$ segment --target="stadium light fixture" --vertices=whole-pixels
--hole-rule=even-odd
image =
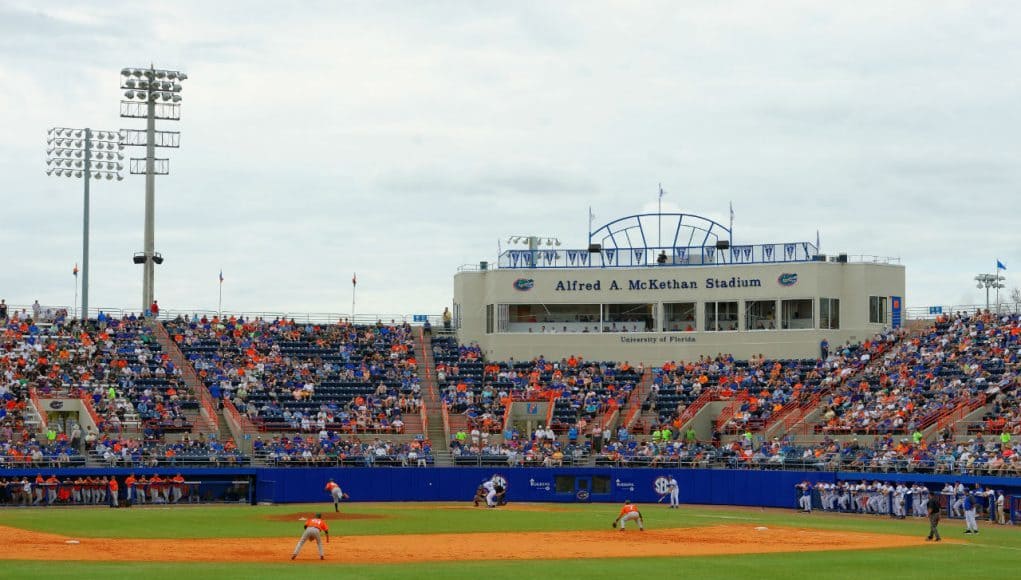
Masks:
[[[144,251],[133,256],[133,262],[143,264],[142,311],[146,312],[154,299],[154,285],[155,265],[163,263],[163,257],[155,251],[155,202],[155,176],[169,174],[169,159],[155,157],[155,148],[179,148],[180,132],[156,131],[156,120],[180,121],[181,83],[189,77],[178,70],[158,69],[151,65],[147,68],[122,68],[120,88],[125,99],[121,101],[120,110],[121,118],[146,119],[146,130],[123,129],[118,133],[120,146],[145,147],[145,157],[129,159],[129,173],[145,175]],[[123,160],[123,155],[118,153],[118,161]]]
[[[94,131],[90,128],[78,129],[57,127],[47,130],[46,165],[46,176],[83,178],[83,223],[81,317],[83,321],[88,319],[89,298],[90,250],[90,183],[92,179],[122,180],[121,167],[102,163],[103,154],[99,150],[115,148],[119,147],[119,140],[116,132],[105,130]]]
[[[977,283],[977,289],[981,289],[985,288],[986,294],[986,310],[990,310],[990,289],[996,289],[996,299],[997,311],[999,308],[999,290],[1006,287],[1003,283],[1006,279],[1005,277],[997,274],[978,274],[974,279]]]

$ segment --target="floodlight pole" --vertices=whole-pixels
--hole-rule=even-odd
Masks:
[[[154,300],[155,249],[154,232],[155,210],[154,206],[155,172],[155,112],[156,100],[150,91],[147,101],[146,152],[145,197],[144,236],[144,250],[145,262],[143,266],[143,299],[142,309],[143,315],[149,311],[150,306]],[[151,83],[155,80],[155,68],[150,67],[151,74],[147,77]]]
[[[89,303],[89,276],[90,268],[89,264],[90,246],[90,189],[91,167],[91,145],[92,133],[90,128],[84,128],[84,170],[83,213],[83,241],[81,315],[83,321],[88,321]]]
[[[98,134],[90,128],[76,129],[56,126],[48,131],[47,174],[59,177],[84,177],[83,189],[82,244],[82,275],[81,312],[80,316],[83,321],[88,320],[89,310],[90,254],[90,194],[91,180],[94,170],[96,178],[121,179],[120,171],[122,166],[119,161],[113,164],[113,153],[107,153],[106,158],[110,162],[104,163],[103,147],[113,150],[115,132],[99,130]],[[78,318],[78,272],[76,263],[75,278],[75,307],[73,317]],[[98,148],[100,153],[93,155],[93,148]],[[78,161],[71,161],[72,156],[77,157]],[[72,163],[76,164],[76,169],[71,169]],[[97,139],[98,143],[94,145],[92,139]],[[99,159],[98,163],[93,162],[94,157]]]

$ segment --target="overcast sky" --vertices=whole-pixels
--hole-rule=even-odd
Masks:
[[[299,2],[81,2],[0,0],[0,295],[10,303],[70,304],[74,293],[73,265],[81,260],[81,182],[44,175],[47,127],[143,128],[144,122],[118,118],[120,68],[150,64],[187,71],[181,122],[160,125],[182,133],[180,150],[169,150],[171,175],[157,179],[157,248],[167,259],[157,270],[156,296],[165,308],[216,308],[219,270],[223,268],[225,310],[348,312],[353,271],[358,273],[358,312],[435,314],[451,301],[453,275],[459,265],[496,257],[497,240],[513,234],[557,235],[569,248],[587,244],[587,207],[592,205],[598,222],[655,209],[658,182],[667,190],[664,207],[726,220],[728,202],[735,204],[735,239],[744,243],[814,240],[818,227],[824,251],[898,256],[907,267],[907,307],[984,301],[971,278],[1004,261],[1011,287],[1021,282],[1021,12],[1017,2]],[[92,187],[92,305],[139,308],[142,270],[129,259],[142,248],[144,178],[130,176]]]

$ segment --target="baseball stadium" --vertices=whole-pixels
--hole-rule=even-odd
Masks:
[[[449,196],[426,200],[445,212],[401,217],[402,188],[427,187],[426,166],[512,141],[516,130],[443,115],[444,142],[433,127],[405,136],[399,93],[442,81],[443,102],[471,118],[469,86],[502,84],[494,71],[526,58],[531,75],[591,76],[589,51],[571,66],[529,53],[581,41],[555,33],[554,3],[513,21],[530,33],[512,56],[488,48],[506,24],[481,5],[436,17],[423,42],[411,40],[421,21],[390,31],[358,10],[312,19],[295,8],[239,9],[229,23],[183,2],[172,27],[220,22],[187,40],[166,39],[163,29],[131,30],[162,11],[127,4],[123,22],[87,2],[78,7],[0,7],[0,31],[15,39],[51,29],[60,47],[115,46],[107,24],[153,50],[105,52],[169,55],[195,64],[199,75],[151,64],[108,70],[121,96],[106,108],[92,81],[12,100],[31,110],[25,124],[3,106],[5,125],[46,140],[45,166],[18,162],[19,148],[0,146],[0,160],[20,185],[59,176],[83,187],[83,221],[50,207],[56,187],[5,188],[0,268],[0,578],[585,578],[1016,578],[1021,550],[1021,291],[1001,300],[1010,252],[977,280],[987,303],[916,298],[959,273],[938,235],[883,220],[892,200],[858,224],[846,199],[826,200],[785,167],[779,178],[750,162],[747,172],[768,198],[779,182],[807,193],[775,195],[779,211],[736,220],[733,202],[720,213],[723,187],[673,203],[661,185],[653,205],[621,192],[605,203],[620,214],[598,222],[589,206],[587,232],[558,210],[558,195],[580,208],[596,180],[562,181],[542,168],[570,162],[544,149],[543,135],[570,133],[555,113],[534,113],[549,95],[517,82],[482,108],[503,123],[517,118],[507,103],[529,92],[526,109],[548,133],[528,134],[528,176],[498,175],[483,199],[473,189],[490,181],[459,165],[438,180]],[[168,306],[211,302],[189,278],[212,254],[248,271],[249,287],[223,305],[224,269],[220,266],[215,309]],[[197,129],[198,157],[179,153],[184,87],[197,94],[191,106],[240,135],[241,154]],[[351,305],[316,314],[280,302],[337,294],[328,268],[355,255],[383,266],[350,277]],[[114,251],[132,219],[119,212],[125,204],[143,211],[142,249],[129,257],[141,276],[141,301],[122,299],[128,255]],[[36,108],[53,117],[61,100],[76,100],[130,128],[112,130],[37,123]],[[221,58],[263,75],[254,55],[276,62],[292,95],[278,94],[217,64]],[[603,177],[681,158],[615,150],[612,163],[585,169]],[[880,241],[913,237],[941,261],[866,254]],[[285,149],[317,134],[358,146],[294,162]],[[776,109],[749,108],[785,128],[774,135],[782,150],[798,126],[827,124]],[[370,279],[392,288],[376,311],[356,309],[355,294]],[[534,224],[581,230],[573,243],[551,235],[515,235],[546,202]],[[261,143],[246,123],[285,116],[296,124]],[[116,210],[89,210],[124,178],[137,203],[118,197]],[[640,69],[656,50],[620,49],[635,58],[611,66],[617,75]],[[337,75],[359,41],[374,69]],[[74,293],[56,288],[48,271],[73,260]],[[911,217],[957,213],[926,192]],[[178,167],[205,180],[193,193],[170,176],[169,151]],[[65,55],[40,61],[48,82],[60,83]],[[30,74],[0,58],[0,77],[34,85]],[[218,154],[257,176],[243,185],[230,167],[209,168]],[[827,223],[844,249],[829,250],[809,223]],[[427,50],[439,35],[467,40],[437,57]],[[444,79],[455,70],[434,62],[479,66],[467,82]],[[401,151],[376,162],[354,161],[361,149]],[[273,181],[278,197],[302,198],[300,212],[257,187]],[[382,189],[361,193],[360,173],[378,173]],[[1018,238],[988,228],[975,234],[1006,244]],[[581,124],[611,127],[609,108]],[[645,73],[658,91],[673,69]],[[53,52],[34,43],[26,68]],[[236,100],[229,108],[215,103],[215,84]],[[311,58],[313,78],[286,74]],[[162,237],[178,253],[157,251],[157,206]],[[663,105],[620,94],[635,110]],[[558,104],[564,115],[587,106],[573,99]],[[312,275],[293,266],[310,256],[317,263]],[[730,160],[710,181],[742,170]],[[495,255],[483,248],[482,236],[499,237]],[[247,118],[246,99],[266,101]],[[441,106],[426,97],[408,110]],[[400,257],[413,244],[432,251]],[[372,98],[347,103],[346,90]],[[770,43],[814,24],[770,36]],[[783,16],[765,12],[755,25]]]
[[[521,577],[537,570],[559,577],[614,577],[631,572],[714,575],[763,578],[814,574],[821,566],[836,577],[929,577],[958,570],[967,576],[1010,577],[1021,542],[1013,526],[1021,515],[1021,463],[1018,458],[1021,316],[1010,306],[929,315],[903,307],[905,267],[891,261],[822,255],[811,242],[730,245],[732,231],[707,218],[680,214],[633,216],[622,220],[633,239],[643,239],[642,222],[672,220],[676,234],[663,246],[606,247],[595,231],[579,250],[507,250],[496,264],[460,268],[453,276],[453,301],[444,314],[391,320],[267,318],[240,313],[187,313],[161,310],[155,302],[145,313],[99,311],[77,320],[63,307],[3,305],[4,439],[0,478],[5,576],[298,577],[317,565],[352,577]]]

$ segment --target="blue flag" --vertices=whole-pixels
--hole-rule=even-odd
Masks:
[[[998,270],[1007,270],[1007,268],[1001,261],[997,260],[996,266]]]

